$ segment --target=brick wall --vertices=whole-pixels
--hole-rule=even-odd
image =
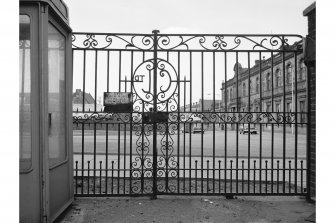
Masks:
[[[305,58],[305,63],[307,67],[308,71],[309,83],[309,114],[310,114],[309,118],[310,122],[309,129],[309,139],[308,143],[309,161],[309,168],[310,170],[308,178],[309,192],[310,198],[315,199],[316,189],[316,123],[316,63],[315,52],[316,30],[316,7],[315,2],[304,10],[303,15],[307,16],[308,22],[308,35],[306,36]]]

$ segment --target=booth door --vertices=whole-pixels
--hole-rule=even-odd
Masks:
[[[53,221],[73,200],[72,171],[72,162],[71,151],[69,151],[72,147],[70,146],[71,140],[71,125],[69,124],[72,120],[72,114],[69,113],[71,104],[72,96],[71,98],[70,75],[69,68],[71,60],[68,49],[68,37],[63,29],[50,17],[47,25],[48,41],[48,127],[48,139],[49,173],[49,202],[51,221]]]
[[[41,217],[41,188],[40,153],[39,136],[40,132],[39,123],[39,108],[38,65],[38,39],[36,34],[38,29],[38,13],[37,9],[29,7],[20,7],[19,26],[20,31],[19,42],[19,136],[20,166],[19,191],[20,199],[19,203],[20,211],[20,222],[27,223],[39,222]]]

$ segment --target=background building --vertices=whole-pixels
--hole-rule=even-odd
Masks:
[[[234,77],[222,83],[221,93],[222,103],[222,111],[233,112],[283,112],[285,107],[285,112],[295,112],[295,97],[297,96],[297,112],[306,112],[307,89],[306,76],[306,68],[303,59],[303,53],[296,55],[296,64],[294,53],[286,52],[284,63],[283,65],[282,53],[273,54],[273,57],[260,61],[256,60],[254,66],[249,69],[247,68],[243,68],[240,63],[236,63],[234,67]],[[307,117],[303,114],[298,115],[298,122],[305,122]],[[297,42],[288,48],[302,48],[302,42]],[[295,76],[297,79],[297,94],[295,94]],[[250,92],[250,105],[249,102],[249,90]],[[238,80],[238,86],[237,88],[236,80]],[[285,71],[285,81],[283,78]],[[285,96],[285,106],[283,98]],[[284,93],[284,84],[285,86],[285,94]],[[269,129],[270,125],[266,127]],[[295,70],[298,72],[295,74]]]

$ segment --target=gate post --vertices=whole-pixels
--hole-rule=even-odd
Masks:
[[[152,199],[157,199],[157,124],[155,119],[153,119],[153,174],[153,192]],[[153,30],[152,32],[154,35],[153,50],[154,48],[154,62],[153,67],[154,71],[154,75],[153,82],[154,80],[153,105],[153,112],[157,114],[157,47],[158,43],[157,39],[157,35],[159,32],[159,30]]]
[[[316,171],[316,149],[316,113],[316,80],[315,67],[316,63],[315,52],[316,28],[316,7],[314,2],[308,7],[303,11],[303,15],[308,17],[308,33],[304,46],[304,62],[307,67],[307,78],[308,100],[308,118],[307,141],[307,200],[312,201],[315,199],[315,186],[316,177],[315,179]]]

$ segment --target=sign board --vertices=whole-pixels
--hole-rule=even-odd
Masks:
[[[104,112],[127,112],[127,113],[132,111],[133,104],[132,99],[132,93],[126,92],[104,92],[104,103],[105,109],[104,107]]]
[[[142,120],[143,123],[148,124],[155,122],[160,123],[168,123],[169,115],[169,113],[167,112],[155,112],[157,113],[149,112],[145,112],[147,113],[143,113]]]

